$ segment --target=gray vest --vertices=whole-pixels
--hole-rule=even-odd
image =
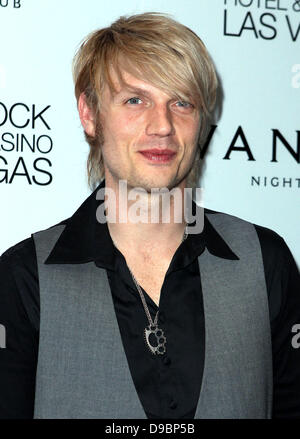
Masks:
[[[60,225],[33,235],[36,246],[40,288],[40,337],[36,383],[34,418],[146,418],[129,369],[120,334],[106,272],[92,262],[83,264],[43,264],[65,227]],[[210,214],[209,220],[240,260],[228,260],[210,254],[207,249],[198,258],[203,296],[205,319],[205,359],[202,383],[195,418],[270,418],[272,411],[272,363],[271,336],[267,294],[260,244],[254,226],[246,221],[224,214]]]

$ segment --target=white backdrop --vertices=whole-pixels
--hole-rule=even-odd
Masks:
[[[147,11],[159,11],[167,13],[191,28],[203,39],[211,54],[221,80],[224,96],[222,113],[208,148],[200,184],[204,189],[204,206],[232,214],[273,229],[285,239],[300,265],[300,110],[300,1],[290,0],[181,0],[116,1],[104,2],[100,0],[0,0],[0,195],[1,199],[0,234],[0,253],[19,241],[70,216],[89,194],[85,170],[88,147],[84,140],[76,108],[71,72],[71,59],[81,40],[92,30],[108,25],[119,16]]]

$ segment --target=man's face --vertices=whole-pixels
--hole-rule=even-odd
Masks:
[[[171,189],[179,185],[184,188],[185,179],[193,163],[195,155],[199,133],[199,112],[192,103],[178,100],[147,82],[139,79],[126,72],[122,72],[125,84],[120,84],[116,77],[113,77],[117,93],[112,93],[107,85],[104,89],[100,109],[100,119],[103,131],[104,143],[102,147],[106,184],[113,187],[121,180],[127,180],[128,187],[141,187],[149,191],[153,188],[167,187]]]

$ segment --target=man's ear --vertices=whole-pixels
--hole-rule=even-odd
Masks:
[[[94,137],[95,135],[95,126],[96,126],[93,112],[90,108],[87,103],[85,94],[82,92],[79,97],[78,102],[78,108],[80,120],[84,130],[89,136]]]

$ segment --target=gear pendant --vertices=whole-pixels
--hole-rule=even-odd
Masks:
[[[157,354],[161,355],[165,353],[166,351],[166,338],[162,329],[158,328],[158,326],[156,325],[150,325],[145,328],[144,332],[145,338],[146,343],[152,354]],[[152,339],[151,341],[155,343],[156,340],[156,345],[151,344],[150,339],[150,337],[153,333]]]

